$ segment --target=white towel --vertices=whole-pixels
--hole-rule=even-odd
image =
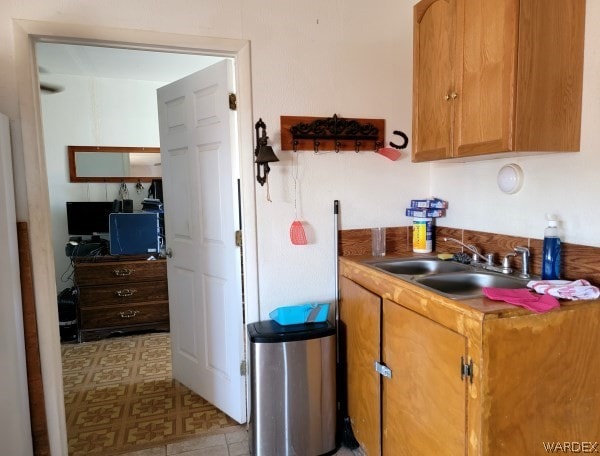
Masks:
[[[600,291],[597,287],[592,285],[587,280],[581,279],[576,281],[556,280],[551,280],[529,281],[526,287],[533,288],[538,294],[548,294],[558,298],[574,300],[597,299],[600,295]]]

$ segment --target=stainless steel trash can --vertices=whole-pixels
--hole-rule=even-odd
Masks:
[[[271,320],[248,324],[250,347],[251,410],[250,417],[250,448],[253,456],[313,456],[331,454],[336,451],[336,351],[335,328],[328,322],[282,326]]]

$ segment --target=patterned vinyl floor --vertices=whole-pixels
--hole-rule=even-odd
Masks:
[[[74,456],[100,454],[104,456],[121,454],[181,440],[188,437],[222,430],[237,424],[230,418],[171,377],[170,336],[164,332],[143,335],[106,339],[100,341],[62,345],[63,374],[69,455]]]

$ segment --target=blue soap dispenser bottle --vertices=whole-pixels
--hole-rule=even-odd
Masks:
[[[553,215],[546,215],[548,224],[544,232],[542,259],[542,280],[556,280],[560,279],[561,258],[561,234],[558,225],[558,219]]]

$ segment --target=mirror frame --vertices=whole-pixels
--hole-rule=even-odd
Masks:
[[[133,177],[129,176],[123,177],[87,177],[77,176],[75,157],[76,153],[94,152],[117,153],[131,152],[138,153],[156,153],[160,154],[160,147],[129,147],[107,146],[68,146],[68,157],[70,182],[81,183],[122,183],[120,182],[134,183],[139,181],[144,182],[149,182],[160,177],[155,176],[143,177]]]

